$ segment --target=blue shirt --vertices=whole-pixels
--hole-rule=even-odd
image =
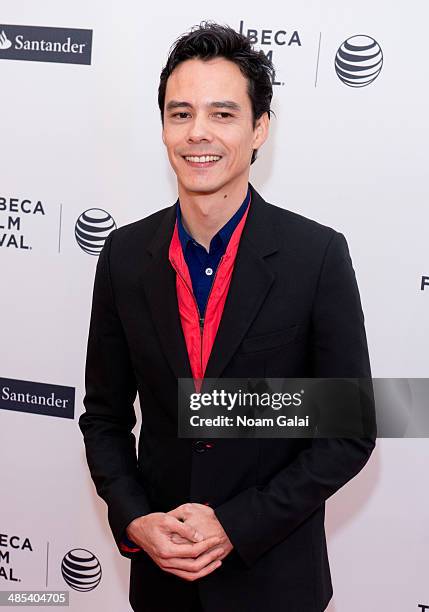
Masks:
[[[179,199],[176,204],[176,211],[178,230],[178,234],[181,244],[185,260],[188,267],[192,283],[193,292],[197,302],[201,319],[204,316],[206,305],[215,274],[221,258],[224,254],[230,239],[233,233],[244,214],[250,201],[250,189],[248,188],[247,194],[243,202],[239,208],[229,220],[215,235],[211,240],[208,253],[203,245],[201,245],[187,232],[183,225]]]

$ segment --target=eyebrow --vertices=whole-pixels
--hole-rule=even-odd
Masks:
[[[207,103],[206,107],[219,108],[225,108],[236,111],[241,111],[240,105],[235,102],[231,100],[223,100],[221,101],[215,101]],[[192,103],[185,101],[172,100],[167,103],[166,108],[167,112],[173,110],[177,108],[192,108]]]

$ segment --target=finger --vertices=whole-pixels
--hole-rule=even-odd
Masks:
[[[184,505],[177,507],[166,513],[167,514],[176,518],[180,520],[185,520],[185,516]]]
[[[221,538],[217,536],[213,536],[201,542],[193,544],[175,544],[170,541],[168,547],[167,545],[165,554],[159,554],[158,556],[165,559],[173,557],[188,558],[195,558],[221,543]]]
[[[170,538],[173,543],[178,544],[189,544],[190,542],[189,540],[175,533],[172,533]]]
[[[199,533],[197,529],[186,523],[183,523],[177,519],[171,516],[166,522],[167,528],[192,542],[199,542],[204,539],[203,535]]]
[[[174,543],[175,544],[194,544],[188,539],[183,537],[176,533],[171,533],[170,536],[170,541]],[[204,537],[207,539],[208,538],[215,537],[222,537],[215,534],[208,534]]]
[[[162,569],[175,569],[197,573],[204,569],[206,566],[214,561],[218,560],[223,556],[225,551],[222,547],[216,547],[194,559],[172,558],[161,561],[161,565]]]
[[[218,560],[219,561],[214,561],[206,566],[204,569],[197,573],[193,572],[187,572],[180,570],[167,569],[164,571],[174,574],[179,577],[187,581],[194,581],[199,579],[211,573],[217,569],[222,565],[222,562]]]

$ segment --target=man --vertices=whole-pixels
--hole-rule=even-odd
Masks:
[[[95,280],[86,369],[85,412],[80,419],[90,471],[99,495],[107,502],[110,526],[121,554],[131,558],[130,601],[135,612],[237,612],[319,612],[325,609],[332,595],[324,528],[325,500],[361,470],[374,448],[375,439],[242,439],[190,440],[177,437],[178,378],[194,378],[197,387],[204,378],[277,377],[370,377],[370,369],[361,303],[345,237],[332,229],[264,201],[248,181],[251,164],[268,136],[273,68],[267,56],[252,49],[247,39],[228,27],[205,22],[175,42],[161,76],[159,95],[163,141],[177,180],[179,198],[176,204],[110,233],[99,259]],[[142,425],[136,458],[133,428],[136,422],[133,404],[138,390],[142,412]]]

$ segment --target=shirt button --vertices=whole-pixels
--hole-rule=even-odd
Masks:
[[[213,274],[213,269],[209,267],[205,269],[205,272],[207,276],[209,276]]]

